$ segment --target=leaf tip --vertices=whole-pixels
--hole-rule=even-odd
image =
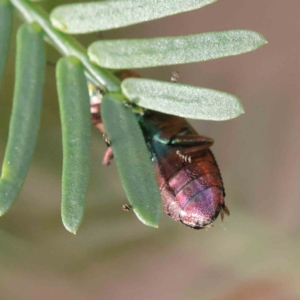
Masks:
[[[250,31],[246,30],[251,33],[254,38],[256,42],[256,48],[258,48],[266,44],[268,44],[268,42],[265,37],[261,34],[255,31]]]
[[[11,205],[6,203],[1,203],[1,200],[0,203],[0,217],[1,217],[8,212],[9,209]]]
[[[260,38],[261,47],[262,46],[266,44],[268,44],[268,42],[265,37],[261,34],[257,33]]]
[[[79,225],[71,226],[73,225],[68,224],[68,221],[67,223],[64,219],[63,222],[63,224],[66,230],[68,231],[74,235],[76,235]]]
[[[155,228],[157,228],[159,227],[159,223],[160,215],[158,216],[152,216],[152,217],[148,215],[144,216],[145,215],[138,210],[134,209],[133,209],[137,217],[141,222],[147,226]]]
[[[0,192],[0,217],[7,213],[10,208],[12,203],[15,199],[14,195],[12,198],[7,191],[7,186],[4,185],[2,180],[0,180],[0,187],[1,185]],[[13,199],[10,199],[11,198]]]
[[[144,220],[142,220],[139,218],[140,221],[143,221],[141,222],[147,226],[157,229],[159,228],[159,227],[158,223],[154,222],[148,222]]]
[[[245,111],[242,103],[239,98],[235,97],[236,99],[237,105],[238,103],[238,108],[236,112],[236,114],[234,118],[238,117],[246,113],[245,112]]]
[[[71,216],[67,215],[64,213],[62,213],[62,222],[66,230],[75,235],[76,235],[77,232],[81,224],[82,218],[74,217],[72,218]]]

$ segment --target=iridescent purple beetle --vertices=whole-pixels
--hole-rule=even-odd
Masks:
[[[198,135],[185,119],[174,116],[151,111],[146,111],[145,115],[141,117],[139,121],[144,134],[147,145],[152,157],[152,161],[155,167],[157,182],[161,192],[163,211],[173,219],[193,228],[198,229],[209,227],[221,212],[222,220],[225,214],[229,215],[229,211],[225,205],[224,199],[225,193],[221,176],[218,166],[214,157],[209,148],[213,143],[212,139]]]

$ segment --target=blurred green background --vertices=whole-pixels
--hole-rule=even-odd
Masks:
[[[43,112],[37,148],[24,188],[10,211],[0,219],[0,299],[73,299],[203,299],[207,300],[300,299],[300,220],[299,216],[300,182],[299,100],[300,0],[281,1],[277,0],[246,1],[242,0],[225,0],[206,7],[200,10],[97,35],[79,36],[80,41],[86,45],[97,38],[146,37],[189,34],[210,31],[236,29],[251,29],[262,33],[270,43],[253,53],[196,64],[142,70],[141,74],[146,77],[169,81],[172,71],[180,71],[180,82],[222,90],[237,95],[243,102],[247,114],[237,119],[224,122],[192,121],[198,132],[215,139],[213,150],[223,175],[227,195],[226,202],[232,214],[222,223],[217,219],[214,227],[206,231],[192,230],[164,216],[159,229],[149,228],[140,223],[132,212],[124,213],[121,207],[127,202],[114,163],[106,168],[100,163],[106,147],[99,132],[93,129],[92,146],[92,169],[85,218],[79,231],[75,237],[64,229],[60,219],[62,147],[54,68],[47,66]],[[7,137],[14,80],[15,36],[12,38],[8,64],[0,91],[0,157],[3,158]],[[60,56],[48,46],[48,61],[56,62]],[[44,1],[43,5],[49,9],[61,1]],[[14,29],[21,23],[15,18]]]

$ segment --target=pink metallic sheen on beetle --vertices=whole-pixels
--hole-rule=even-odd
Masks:
[[[146,111],[145,115],[141,118],[140,122],[145,138],[147,144],[152,156],[152,160],[155,166],[157,182],[161,192],[163,211],[173,219],[193,228],[198,229],[209,227],[220,213],[223,220],[224,213],[228,215],[229,211],[225,205],[224,199],[225,193],[221,176],[217,163],[209,147],[213,144],[213,140],[199,135],[194,130],[183,118],[151,111]]]

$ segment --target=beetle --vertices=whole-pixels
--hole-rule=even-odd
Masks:
[[[143,133],[155,170],[157,182],[161,195],[163,212],[175,220],[195,229],[209,228],[220,213],[223,220],[225,214],[229,216],[229,211],[225,204],[225,192],[220,171],[213,154],[210,149],[214,141],[210,138],[199,135],[184,118],[149,110],[145,110],[143,114],[137,114],[137,118]],[[105,130],[101,121],[100,110],[100,100],[99,103],[91,105],[92,121],[104,135],[108,148],[103,159],[103,163],[108,165],[113,157],[113,153],[105,134]],[[127,74],[122,73],[121,79],[129,77]],[[131,77],[133,73],[129,73]]]
[[[173,219],[195,229],[200,229],[210,227],[213,221],[221,214],[222,221],[225,214],[229,215],[229,211],[225,204],[225,192],[221,175],[215,159],[210,149],[214,141],[210,138],[198,135],[186,120],[180,117],[147,110],[144,115],[139,117],[139,122],[143,132],[145,140],[151,155],[154,166],[158,185],[161,193],[163,212],[168,215]]]

